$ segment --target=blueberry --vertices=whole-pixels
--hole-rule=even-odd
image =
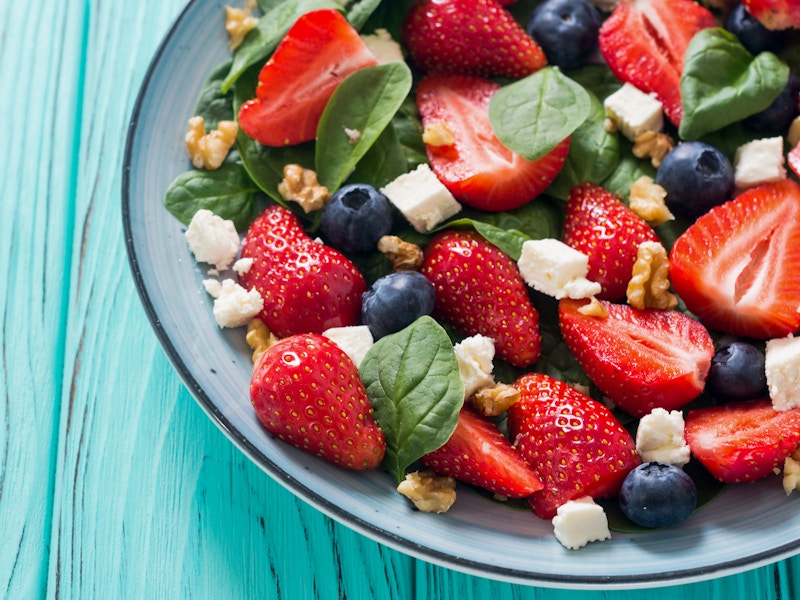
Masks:
[[[744,119],[743,124],[753,130],[777,134],[786,132],[792,121],[798,113],[798,98],[800,94],[800,79],[790,72],[788,83],[779,96],[765,109]]]
[[[435,301],[435,289],[433,283],[420,273],[415,271],[397,271],[384,276],[375,281],[371,287],[362,297],[362,324],[367,325],[376,340],[400,330],[409,325],[418,318],[432,313]]]
[[[694,482],[680,467],[650,461],[641,465],[629,472],[622,484],[618,498],[619,505],[624,515],[630,520],[638,525],[649,528],[664,527],[678,524],[688,518],[695,509],[697,501],[697,490]]]
[[[712,208],[730,199],[734,185],[734,170],[728,158],[718,149],[706,143],[697,141],[687,141],[679,144],[664,158],[657,172],[656,182],[667,191],[666,203],[674,213],[694,220]]]
[[[754,400],[766,394],[766,387],[765,356],[762,351],[750,344],[743,342],[733,342],[720,347],[716,352],[712,360],[706,384],[706,390],[720,403]]]
[[[768,29],[750,14],[741,2],[735,6],[729,13],[724,23],[724,27],[738,38],[741,43],[751,54],[756,55],[764,51],[777,51],[782,45],[783,36],[781,31],[773,31]]]
[[[392,210],[389,200],[371,185],[357,183],[343,186],[330,197],[323,208],[321,226],[323,233],[332,246],[345,253],[367,252],[375,249],[379,239],[390,232],[392,224]]]
[[[586,0],[546,0],[534,10],[525,30],[541,47],[549,63],[564,69],[573,69],[583,65],[597,48],[598,35],[601,22],[600,16],[596,8]]]

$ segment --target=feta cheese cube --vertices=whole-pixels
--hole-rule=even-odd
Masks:
[[[623,135],[632,141],[638,136],[648,131],[661,131],[664,125],[663,114],[663,104],[652,94],[648,94],[626,82],[621,88],[606,98],[604,102],[605,113]]]
[[[459,372],[465,388],[465,398],[469,398],[479,389],[489,386],[493,386],[495,382],[492,374],[493,368],[493,360],[495,353],[495,347],[492,338],[478,334],[467,338],[456,344],[454,348],[459,367]]]
[[[359,325],[357,326],[350,326],[330,328],[322,332],[322,335],[333,341],[338,346],[350,357],[354,364],[358,367],[369,349],[374,345],[374,339],[369,329],[366,325]]]
[[[263,308],[263,299],[256,289],[247,290],[231,279],[225,279],[218,290],[213,290],[219,294],[215,298],[213,308],[213,314],[219,326],[230,328],[246,325],[249,321],[260,313]]]
[[[566,297],[574,299],[588,298],[601,292],[601,285],[585,278],[588,273],[588,256],[556,239],[549,238],[540,240],[529,240],[524,242],[518,264],[521,275],[527,284],[538,291],[559,299]]]
[[[371,34],[361,36],[362,40],[375,57],[379,64],[385,64],[393,62],[404,62],[404,56],[400,44],[393,39],[388,31],[384,28],[378,28]]]
[[[224,270],[230,267],[238,253],[240,242],[239,236],[232,221],[223,219],[207,209],[200,209],[194,215],[185,233],[190,250],[197,261],[213,265],[216,270]]]
[[[736,188],[748,188],[767,183],[779,181],[787,177],[787,172],[784,166],[784,141],[782,137],[767,138],[750,141],[737,148],[734,158],[734,177]]]
[[[555,536],[562,545],[569,549],[577,549],[593,541],[599,541],[610,539],[611,535],[608,526],[607,518],[601,506],[597,505],[590,496],[586,496],[567,502],[557,509],[557,514],[552,520]]]
[[[680,411],[674,410],[669,412],[662,408],[656,408],[640,419],[636,435],[636,447],[637,451],[644,462],[658,462],[682,467],[690,461],[690,449],[684,438],[684,420],[683,415]]]
[[[800,406],[800,337],[789,337],[773,339],[767,342],[765,356],[765,366],[768,388],[773,407],[779,411],[789,410]]]
[[[430,231],[440,223],[456,214],[461,210],[461,206],[448,190],[439,180],[427,164],[421,164],[415,170],[400,176],[385,186],[381,190],[406,218],[418,232],[425,233]]]

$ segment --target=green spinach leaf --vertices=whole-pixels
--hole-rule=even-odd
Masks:
[[[632,154],[632,144],[626,140],[619,138],[620,146],[620,160],[613,172],[602,182],[602,186],[616,195],[622,198],[627,198],[630,193],[630,185],[642,176],[647,176],[655,180],[656,170],[649,160],[639,159]]]
[[[427,162],[426,148],[422,138],[423,130],[416,103],[413,97],[407,97],[394,117],[392,122],[400,144],[407,161],[407,171],[413,171],[419,165]]]
[[[207,130],[217,129],[219,121],[235,121],[236,117],[233,108],[233,93],[222,93],[221,84],[229,70],[233,60],[228,59],[213,70],[203,84],[196,103],[194,111],[195,115],[202,116]]]
[[[347,21],[357,30],[361,30],[368,21],[370,17],[377,8],[381,4],[381,0],[359,0],[351,5],[347,10]]]
[[[408,164],[403,149],[391,122],[383,131],[376,141],[359,161],[347,180],[354,182],[370,184],[378,189],[408,171]]]

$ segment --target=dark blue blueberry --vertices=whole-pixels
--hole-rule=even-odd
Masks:
[[[724,27],[738,38],[741,43],[751,54],[756,55],[764,51],[777,51],[782,45],[783,36],[781,31],[773,31],[768,29],[750,14],[741,2],[735,6],[729,13],[724,23]]]
[[[323,233],[332,246],[346,253],[368,252],[375,249],[379,239],[390,232],[392,224],[392,209],[388,199],[371,185],[363,184],[350,184],[340,188],[328,200],[323,208],[321,226]]]
[[[534,10],[525,30],[541,47],[549,63],[566,70],[581,67],[596,49],[601,19],[596,8],[586,0],[546,0]]]
[[[742,342],[732,342],[721,347],[717,350],[712,360],[706,384],[706,389],[717,401],[723,403],[753,400],[765,396],[767,385],[765,367],[765,357],[762,351],[750,344]]]
[[[697,141],[687,141],[679,144],[664,158],[657,172],[656,182],[667,191],[666,203],[673,213],[693,220],[714,207],[730,199],[734,186],[734,170],[728,158],[718,149],[706,143]]]
[[[435,300],[435,289],[433,283],[420,273],[415,271],[398,271],[384,276],[375,281],[371,287],[362,297],[362,324],[367,325],[375,340],[405,328],[421,316],[430,315],[433,311]]]
[[[768,108],[743,120],[744,125],[754,130],[777,134],[784,134],[798,113],[798,98],[800,94],[800,79],[791,72],[787,85],[781,93]]]
[[[643,527],[654,528],[675,525],[689,517],[696,507],[697,499],[697,490],[694,482],[680,467],[650,461],[641,465],[629,472],[622,485],[618,498],[619,505],[623,513],[631,521]]]

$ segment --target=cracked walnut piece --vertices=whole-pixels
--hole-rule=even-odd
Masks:
[[[639,309],[649,308],[666,309],[674,309],[677,305],[677,298],[669,290],[669,262],[665,248],[659,242],[643,242],[638,248],[636,261],[632,271],[632,276],[627,288],[627,298],[630,305]]]
[[[486,416],[498,416],[507,410],[520,399],[520,394],[518,390],[510,385],[499,383],[494,386],[486,387],[479,390],[470,398],[470,402],[473,407]]]
[[[217,129],[206,133],[204,118],[196,115],[189,120],[189,128],[185,137],[185,143],[188,154],[195,168],[200,169],[216,170],[221,166],[236,140],[239,125],[234,121],[220,121]]]
[[[393,271],[412,270],[419,270],[422,264],[424,258],[422,249],[417,245],[412,243],[406,242],[397,236],[386,235],[379,238],[377,246],[378,250],[385,255],[392,265]]]
[[[306,214],[322,208],[330,196],[327,187],[320,185],[315,171],[296,164],[289,164],[284,166],[283,173],[284,178],[278,186],[278,191],[284,199],[296,202],[300,205]]]
[[[234,50],[240,46],[246,36],[258,23],[258,19],[252,15],[252,11],[256,8],[257,4],[255,0],[246,0],[242,8],[236,8],[229,6],[225,6],[226,16],[225,28],[229,35],[229,49]]]
[[[656,183],[649,176],[641,176],[630,185],[629,208],[649,224],[654,227],[675,218],[667,206],[665,200],[667,193],[666,189]]]
[[[632,153],[638,158],[650,158],[652,166],[655,168],[659,167],[663,159],[674,147],[674,143],[671,137],[667,134],[654,131],[647,131],[635,137]]]
[[[263,353],[278,341],[278,338],[269,330],[264,322],[256,317],[249,322],[245,339],[248,345],[253,350],[252,359],[254,365]]]

